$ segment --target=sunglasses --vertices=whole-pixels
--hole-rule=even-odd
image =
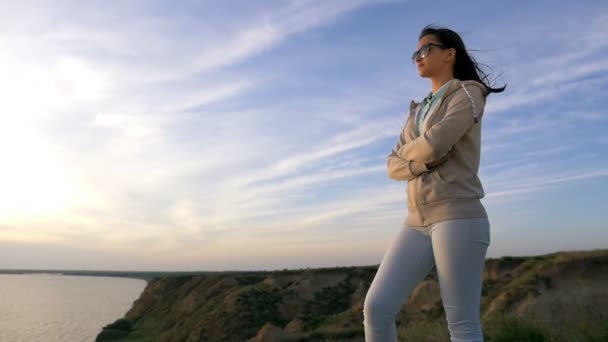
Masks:
[[[418,56],[423,59],[427,55],[430,50],[431,46],[435,46],[439,47],[443,49],[447,47],[446,46],[438,44],[430,43],[423,45],[420,49],[416,50],[412,55],[412,63],[415,63],[417,56]]]

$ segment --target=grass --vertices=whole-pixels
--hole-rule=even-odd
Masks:
[[[449,341],[449,332],[445,320],[428,322],[426,321],[415,322],[417,321],[409,322],[404,328],[398,327],[398,334],[399,340],[408,341],[433,342],[438,342]]]
[[[495,342],[507,342],[514,341],[539,342],[550,341],[551,333],[543,327],[531,321],[510,315],[498,314],[482,321],[483,332],[485,340]]]
[[[486,342],[572,342],[608,342],[608,321],[592,322],[585,321],[577,322],[575,317],[567,326],[558,326],[554,323],[545,324],[534,320],[506,314],[495,314],[481,320],[483,336]],[[400,341],[440,342],[449,342],[449,333],[445,319],[433,321],[412,321],[402,326],[398,326],[398,336]],[[309,337],[296,341],[324,341],[328,342],[347,341],[364,341],[364,335],[363,326],[351,326],[350,328],[322,327],[314,331],[309,332]],[[146,342],[152,342],[156,340],[142,334],[139,330],[135,329],[126,337],[118,336],[97,341]],[[328,323],[341,315],[334,317],[324,317]]]
[[[566,328],[553,325],[542,324],[533,320],[504,314],[496,314],[481,321],[484,340],[488,342],[510,342],[514,341],[529,342],[608,342],[608,321],[592,322],[573,322]],[[398,328],[399,340],[429,342],[449,342],[449,332],[445,320],[432,321],[410,322],[406,325]]]

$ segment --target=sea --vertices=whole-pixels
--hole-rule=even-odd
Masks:
[[[139,279],[112,277],[84,276],[71,276],[56,274],[0,274],[0,342],[93,342],[104,326],[124,316],[145,288],[146,281]]]

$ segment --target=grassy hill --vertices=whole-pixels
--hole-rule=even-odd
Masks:
[[[242,272],[200,275],[163,276],[150,279],[146,288],[125,317],[105,327],[98,337],[99,341],[364,341],[362,309],[366,293],[377,270],[377,266],[326,268],[261,272]],[[482,293],[482,327],[487,341],[608,341],[608,250],[561,252],[538,256],[520,257],[505,257],[486,260]],[[440,296],[436,272],[434,268],[413,292],[397,317],[399,339],[405,341],[450,341]]]

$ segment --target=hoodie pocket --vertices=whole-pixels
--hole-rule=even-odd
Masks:
[[[440,166],[427,173],[421,182],[419,195],[420,203],[429,203],[442,200],[453,199],[453,191],[448,182],[446,182],[445,177],[442,172],[446,171]]]

